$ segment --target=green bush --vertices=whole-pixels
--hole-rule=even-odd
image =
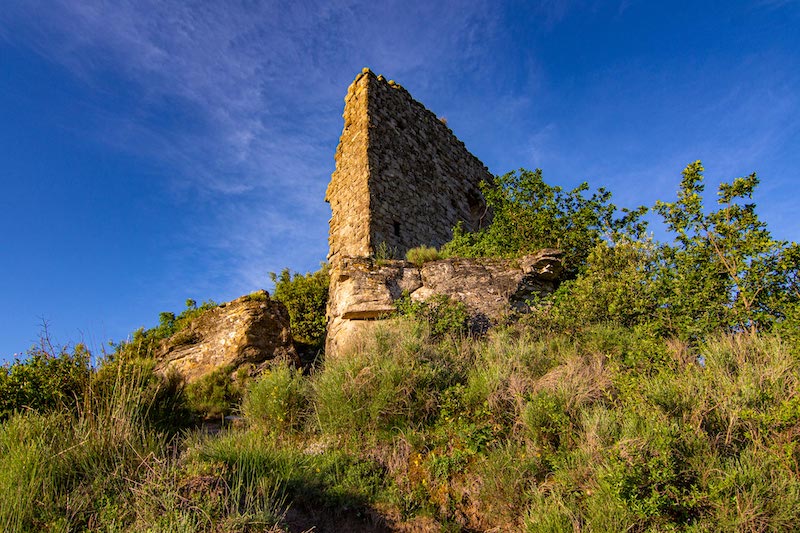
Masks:
[[[11,363],[0,367],[0,421],[5,420],[15,412],[26,410],[45,412],[68,408],[75,409],[83,396],[91,378],[90,353],[83,344],[77,344],[70,353],[67,349],[54,349],[43,346],[32,348],[25,359],[18,359]]]
[[[113,344],[115,358],[148,358],[154,356],[156,348],[161,341],[185,330],[192,320],[196,319],[206,311],[219,306],[212,300],[206,301],[198,307],[194,299],[186,299],[186,309],[176,316],[173,312],[163,312],[159,314],[159,325],[149,329],[141,328],[135,331],[129,340]],[[179,343],[189,344],[197,340],[188,333],[183,339],[179,339]]]
[[[565,404],[563,399],[551,393],[543,391],[530,398],[522,412],[522,420],[535,446],[547,449],[547,448],[558,449],[564,439],[569,435],[571,428],[570,420],[565,410]]]
[[[626,232],[638,238],[646,228],[640,217],[647,211],[642,207],[632,212],[623,209],[623,217],[615,218],[617,208],[610,203],[611,193],[601,188],[587,198],[583,194],[590,189],[585,182],[569,192],[558,186],[551,186],[545,183],[540,168],[534,171],[522,170],[495,177],[493,184],[482,183],[481,188],[493,217],[490,226],[474,233],[466,233],[460,225],[455,228],[453,239],[442,248],[443,255],[466,257],[516,257],[548,247],[561,249],[564,253],[564,263],[568,278],[574,277],[581,270],[591,250],[607,234]]]
[[[243,394],[244,386],[243,382],[247,378],[243,375],[235,381],[232,376],[232,367],[224,366],[217,369],[198,380],[186,386],[187,406],[198,416],[209,419],[223,417],[232,413],[236,406],[240,404]]]
[[[766,226],[758,217],[751,199],[759,181],[755,173],[720,185],[718,191],[719,210],[706,213],[702,201],[704,169],[699,160],[686,166],[676,202],[657,202],[655,208],[676,238],[673,244],[663,245],[655,283],[662,319],[669,327],[671,333],[686,338],[696,339],[720,329],[734,331],[763,329],[784,318],[788,311],[800,298],[797,282],[800,269],[800,252],[797,244],[774,240]]]
[[[284,365],[280,365],[266,371],[257,379],[249,384],[241,408],[242,413],[249,423],[279,433],[298,429],[303,421],[308,405],[307,379],[294,369]]]
[[[586,270],[575,279],[563,283],[552,299],[553,305],[537,312],[549,314],[548,318],[559,330],[574,329],[591,324],[610,322],[631,327],[637,324],[654,320],[657,310],[658,301],[654,283],[654,271],[658,252],[655,245],[649,240],[633,241],[623,237],[613,247],[605,242],[598,243],[588,254]]]
[[[448,338],[455,342],[464,337],[469,331],[469,314],[465,304],[452,299],[446,295],[437,294],[424,301],[413,301],[407,294],[395,302],[398,315],[407,316],[425,323],[429,327],[429,331],[434,340]]]
[[[280,274],[270,273],[270,278],[275,284],[273,297],[284,304],[288,309],[293,337],[296,342],[310,346],[313,350],[320,350],[324,347],[327,323],[326,316],[326,310],[328,295],[329,276],[327,263],[319,271],[302,275],[298,273],[292,274],[288,268],[284,269]]]

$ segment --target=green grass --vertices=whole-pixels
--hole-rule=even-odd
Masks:
[[[406,260],[418,266],[420,266],[425,263],[438,260],[440,257],[439,251],[434,247],[424,246],[420,246],[408,250],[406,253]]]
[[[175,413],[186,406],[180,389],[154,374],[148,364],[106,363],[95,375],[77,410],[18,412],[0,425],[0,528],[9,531],[111,530],[116,531],[281,531],[287,507],[335,516],[378,516],[408,528],[537,531],[784,531],[800,521],[800,376],[795,348],[774,334],[719,335],[693,347],[614,325],[596,325],[565,335],[540,333],[521,327],[497,329],[482,339],[436,337],[428,320],[385,320],[373,336],[351,353],[326,362],[306,375],[278,366],[247,384],[239,411],[243,422],[216,435],[172,431]]]

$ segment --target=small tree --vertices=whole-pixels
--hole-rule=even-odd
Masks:
[[[327,264],[323,264],[322,268],[316,272],[303,275],[298,273],[292,274],[288,268],[283,269],[279,275],[273,272],[269,273],[271,280],[276,284],[272,295],[275,299],[280,301],[287,307],[290,317],[290,324],[295,341],[308,345],[315,349],[321,349],[324,345],[327,324],[326,319],[326,309],[328,296],[329,276]]]
[[[783,315],[786,305],[798,299],[797,280],[798,260],[797,245],[775,240],[755,212],[755,203],[748,202],[759,182],[755,173],[720,185],[718,195],[719,210],[706,214],[703,205],[703,166],[699,160],[685,167],[676,203],[657,202],[655,209],[663,218],[669,229],[676,234],[674,245],[663,246],[662,270],[660,274],[662,306],[674,330],[691,336],[720,327],[731,329],[756,329],[770,324]]]

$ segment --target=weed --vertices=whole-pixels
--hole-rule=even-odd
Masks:
[[[409,249],[406,253],[406,260],[418,266],[422,265],[425,263],[438,260],[440,257],[438,250],[436,248],[427,246],[421,246]]]

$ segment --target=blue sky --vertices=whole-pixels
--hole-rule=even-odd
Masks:
[[[440,117],[494,173],[541,166],[549,183],[572,186],[582,181],[611,189],[619,205],[632,206],[673,199],[682,167],[697,158],[704,161],[711,200],[717,183],[757,170],[763,182],[755,200],[777,238],[798,240],[800,221],[795,212],[800,185],[800,1],[705,2],[475,1],[180,2],[169,0],[5,0],[0,15],[0,272],[3,309],[0,321],[0,358],[25,351],[37,340],[43,320],[58,343],[85,342],[98,351],[108,340],[121,340],[138,327],[155,325],[159,311],[181,311],[186,299],[225,301],[269,285],[267,273],[287,266],[297,271],[315,270],[326,255],[329,208],[323,201],[342,124],[343,95],[363,66],[397,81]]]

